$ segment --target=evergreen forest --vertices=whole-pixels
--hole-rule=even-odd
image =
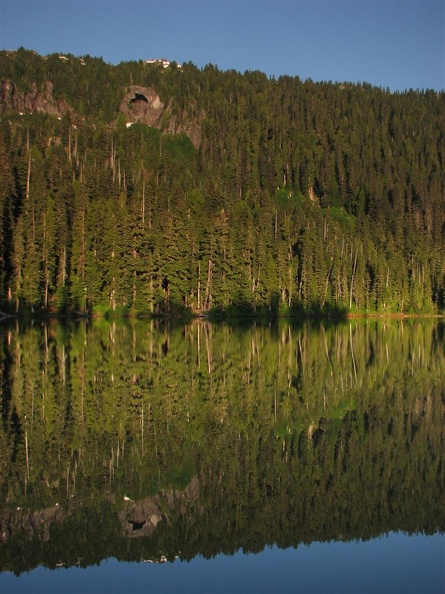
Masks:
[[[21,47],[17,52],[0,51],[0,311],[8,313],[51,312],[55,313],[176,315],[188,313],[255,314],[444,313],[445,304],[445,92],[411,90],[398,94],[366,84],[303,81],[296,77],[269,78],[259,71],[222,71],[212,64],[200,69],[192,64],[128,62],[113,66],[94,56],[42,56]]]

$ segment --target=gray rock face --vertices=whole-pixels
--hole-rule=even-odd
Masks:
[[[144,123],[156,127],[160,126],[162,117],[164,112],[164,106],[159,97],[153,89],[146,87],[134,86],[130,86],[120,106],[120,111],[126,116],[129,123]]]
[[[159,128],[163,131],[173,135],[184,134],[189,137],[195,148],[199,148],[201,141],[201,123],[205,116],[203,112],[197,117],[190,117],[184,110],[179,116],[172,114],[171,105],[164,105],[156,91],[152,88],[133,85],[128,87],[120,106],[119,111],[125,116],[127,124],[140,123]],[[53,95],[53,83],[47,80],[39,90],[34,82],[29,92],[19,91],[14,83],[4,79],[0,84],[0,114],[13,113],[28,114],[38,112],[45,113],[60,118],[69,110],[74,116],[76,111],[68,105],[65,100],[56,100]]]
[[[7,80],[5,81],[0,81],[0,113],[26,113],[41,112],[58,117],[62,117],[65,112],[69,110],[68,106],[64,100],[56,101],[53,96],[53,85],[50,81],[46,81],[41,90],[38,89],[34,82],[29,92],[19,92],[13,82]]]
[[[200,113],[199,118],[190,118],[187,113],[183,112],[178,116],[172,114],[171,105],[165,106],[156,92],[151,87],[129,86],[120,106],[120,112],[125,115],[128,124],[135,123],[143,123],[157,128],[161,128],[166,132],[173,135],[184,134],[188,136],[192,142],[195,148],[199,148],[201,141],[201,121],[205,118],[204,113]]]

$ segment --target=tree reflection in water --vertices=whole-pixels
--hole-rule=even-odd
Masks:
[[[91,565],[111,556],[124,560],[162,561],[245,551],[256,552],[271,544],[288,547],[315,541],[365,539],[392,531],[430,534],[444,530],[444,430],[445,366],[444,323],[437,320],[355,320],[336,325],[321,323],[240,328],[197,321],[183,327],[151,322],[99,320],[87,323],[0,326],[0,356],[2,421],[0,433],[0,568],[20,573],[40,564],[51,566]]]

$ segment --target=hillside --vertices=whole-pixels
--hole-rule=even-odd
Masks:
[[[184,312],[294,312],[298,314],[327,312],[436,313],[445,310],[445,94],[427,90],[396,94],[367,85],[302,82],[298,77],[268,78],[260,72],[222,72],[210,64],[201,71],[192,64],[163,66],[140,61],[112,66],[97,58],[54,55],[43,57],[22,48],[16,52],[0,52],[0,307],[2,311],[115,312],[177,313]]]

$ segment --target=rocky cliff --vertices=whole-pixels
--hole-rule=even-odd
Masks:
[[[154,89],[147,87],[129,86],[119,107],[119,112],[125,116],[127,124],[141,123],[161,129],[171,135],[184,134],[190,138],[195,148],[199,148],[201,141],[201,122],[204,117],[202,112],[199,118],[191,118],[185,111],[179,116],[172,113],[171,104],[165,106]],[[34,82],[29,91],[19,91],[16,85],[11,80],[2,80],[0,84],[0,114],[30,114],[38,112],[61,118],[65,113],[70,112],[75,117],[76,111],[63,100],[55,100],[53,93],[53,82],[47,81],[39,89]]]
[[[142,123],[159,128],[168,133],[173,135],[180,134],[184,134],[188,136],[192,142],[195,148],[199,148],[201,140],[201,122],[204,117],[202,112],[198,120],[189,117],[185,111],[179,116],[172,114],[172,104],[165,106],[156,91],[149,87],[129,86],[120,106],[120,112],[125,115],[127,121],[127,125],[134,123]]]
[[[30,91],[26,92],[19,91],[14,83],[8,80],[4,80],[0,82],[0,113],[30,113],[39,112],[46,113],[53,116],[61,117],[69,108],[64,100],[57,101],[53,96],[53,85],[50,81],[46,81],[42,88],[38,89],[35,83],[32,84]]]

